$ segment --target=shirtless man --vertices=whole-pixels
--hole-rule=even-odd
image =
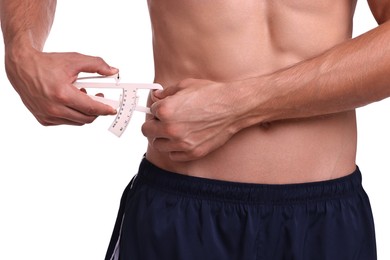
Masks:
[[[148,0],[153,33],[153,45],[155,65],[155,79],[165,90],[152,92],[148,101],[153,115],[147,117],[142,129],[149,142],[145,158],[141,163],[139,172],[126,189],[122,199],[117,221],[106,259],[333,259],[376,259],[374,226],[368,199],[361,185],[361,176],[355,162],[356,150],[356,127],[355,108],[390,97],[390,23],[390,0],[368,0],[379,27],[351,40],[355,0],[282,0],[278,1],[256,0],[214,0],[210,1]],[[0,0],[0,8],[8,77],[26,105],[42,125],[70,124],[79,125],[92,122],[99,115],[116,114],[110,107],[92,100],[72,86],[79,72],[97,72],[106,76],[118,72],[99,58],[73,53],[42,53],[54,16],[56,0]]]

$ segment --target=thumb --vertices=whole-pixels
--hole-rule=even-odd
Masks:
[[[165,98],[169,96],[171,96],[175,94],[181,90],[182,89],[176,86],[170,86],[160,90],[161,89],[153,91],[153,93],[152,93],[155,99],[160,100]]]
[[[101,57],[97,57],[89,56],[81,54],[78,54],[77,61],[76,60],[77,68],[78,72],[99,73],[97,74],[108,76],[113,75],[119,72],[120,71],[116,68],[109,66]]]

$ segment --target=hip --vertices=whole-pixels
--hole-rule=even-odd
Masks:
[[[248,184],[213,180],[182,175],[160,169],[146,160],[142,161],[138,175],[127,190],[121,205],[123,216],[119,216],[117,224],[121,226],[120,239],[113,237],[113,241],[119,241],[120,259],[231,259],[251,259],[255,260],[268,259],[338,259],[342,260],[353,259],[372,260],[376,259],[375,235],[370,203],[361,183],[361,174],[358,168],[347,176],[329,181],[283,185]]]

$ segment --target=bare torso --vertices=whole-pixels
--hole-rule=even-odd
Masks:
[[[195,78],[219,81],[227,81],[243,79],[269,73],[317,55],[330,48],[350,38],[352,33],[352,19],[356,0],[283,0],[279,1],[263,0],[217,0],[209,1],[187,0],[148,0],[153,30],[153,40],[155,60],[155,81],[164,86],[173,85],[186,78]],[[147,158],[159,167],[184,174],[195,176],[241,182],[266,183],[293,183],[325,180],[339,177],[349,174],[355,169],[356,141],[356,125],[355,112],[351,111],[322,117],[274,122],[267,126],[254,126],[243,130],[234,136],[222,147],[201,159],[187,162],[174,162],[165,154],[148,147]]]

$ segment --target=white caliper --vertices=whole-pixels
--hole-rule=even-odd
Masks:
[[[151,114],[150,108],[141,106],[138,105],[138,100],[139,98],[137,94],[137,89],[162,89],[162,86],[160,84],[134,83],[121,83],[120,80],[119,74],[111,76],[99,76],[79,77],[73,85],[80,89],[83,88],[91,88],[118,89],[122,89],[122,93],[118,101],[102,97],[90,95],[88,96],[95,100],[111,106],[116,109],[119,109],[115,119],[111,125],[108,130],[114,134],[119,137],[122,135],[130,121],[133,113],[133,111],[137,111]],[[93,81],[88,82],[87,80],[94,79],[105,79],[107,78],[113,78],[116,80],[113,82],[99,82]]]

